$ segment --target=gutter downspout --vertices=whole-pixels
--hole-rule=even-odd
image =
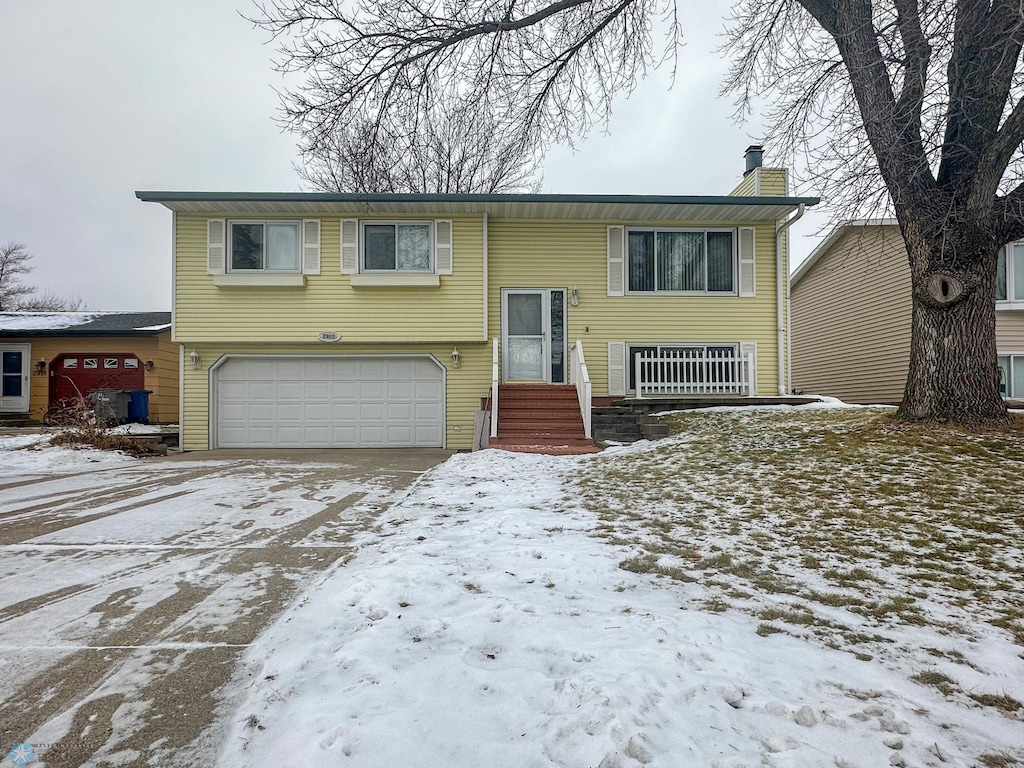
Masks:
[[[789,333],[789,322],[788,301],[785,305],[786,309],[784,312],[784,279],[788,285],[788,274],[784,274],[784,265],[788,267],[788,247],[785,258],[781,252],[781,243],[782,237],[790,227],[805,214],[805,204],[801,203],[795,215],[776,225],[777,296],[777,347],[778,369],[778,396],[785,396],[787,392],[787,378],[786,373],[789,366],[788,345]],[[787,351],[784,355],[784,346]]]

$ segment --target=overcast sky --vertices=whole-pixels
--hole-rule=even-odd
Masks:
[[[34,254],[31,282],[42,289],[82,298],[90,309],[165,310],[170,308],[171,213],[161,206],[136,201],[134,190],[297,191],[295,137],[282,133],[275,122],[281,78],[272,69],[274,47],[238,13],[252,8],[248,0],[48,0],[44,3],[0,0],[0,243],[21,242]],[[759,139],[757,122],[738,127],[731,120],[732,105],[717,95],[725,65],[714,51],[729,3],[725,0],[686,3],[686,46],[681,52],[679,75],[670,91],[667,73],[653,73],[630,99],[618,102],[607,133],[597,131],[575,148],[553,148],[544,164],[544,193],[727,194],[742,175],[744,148]],[[808,217],[794,227],[793,264],[812,250],[822,217]]]

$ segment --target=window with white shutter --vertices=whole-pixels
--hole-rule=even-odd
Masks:
[[[754,297],[756,292],[755,287],[755,230],[750,227],[740,227],[739,232],[739,296],[746,297]]]
[[[212,219],[207,222],[208,274],[225,274],[225,257],[226,249],[225,240],[226,222],[222,219]]]
[[[624,226],[609,226],[607,230],[607,296],[622,296],[624,292]]]

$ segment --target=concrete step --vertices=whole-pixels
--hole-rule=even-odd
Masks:
[[[523,436],[521,437],[506,437],[490,438],[489,448],[518,452],[532,453],[552,455],[579,455],[600,452],[593,440],[584,438],[570,439],[558,437]]]

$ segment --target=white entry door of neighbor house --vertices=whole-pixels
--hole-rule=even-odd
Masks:
[[[0,345],[0,369],[2,380],[0,391],[0,412],[17,413],[28,413],[29,407],[30,344],[11,344],[9,345]]]
[[[214,399],[216,432],[211,446],[222,448],[328,448],[443,447],[445,442],[445,374],[438,361],[426,355],[366,356],[235,356],[227,358],[213,370]]]
[[[524,381],[538,381],[552,383],[566,383],[565,289],[502,289],[503,368],[503,380],[507,382]]]

